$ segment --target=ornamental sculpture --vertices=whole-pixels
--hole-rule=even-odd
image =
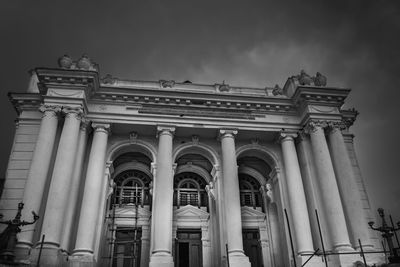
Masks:
[[[8,226],[6,228],[0,235],[0,261],[7,262],[12,262],[15,257],[14,252],[17,241],[17,233],[21,232],[21,226],[33,224],[39,219],[39,216],[32,210],[33,218],[32,222],[21,220],[21,211],[24,207],[24,203],[20,202],[18,205],[18,210],[14,220],[0,221],[0,224],[4,224]],[[2,213],[0,217],[3,217]]]
[[[86,54],[85,54],[81,56],[81,58],[76,61],[75,61],[68,55],[64,55],[58,59],[58,66],[63,69],[80,70],[94,71],[98,71],[98,64],[97,64],[90,59]]]
[[[175,84],[175,81],[173,80],[160,80],[159,83],[160,81],[160,86],[163,88],[173,88]]]
[[[318,71],[314,77],[312,77],[309,75],[303,70],[301,70],[300,74],[291,77],[292,79],[297,80],[300,85],[307,85],[311,86],[312,85],[321,87],[327,85],[327,78],[319,72]]]

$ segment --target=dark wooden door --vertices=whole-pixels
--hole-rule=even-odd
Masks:
[[[177,233],[177,244],[176,267],[202,267],[202,253],[201,234],[201,230],[179,230]]]
[[[261,248],[260,244],[259,231],[255,229],[243,229],[243,245],[245,254],[248,256],[251,263],[251,267],[263,267]]]

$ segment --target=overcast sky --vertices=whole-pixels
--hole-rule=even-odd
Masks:
[[[288,76],[298,74],[302,68],[312,75],[318,71],[327,76],[329,85],[353,88],[345,106],[355,108],[361,113],[351,131],[356,135],[355,142],[356,150],[371,202],[375,207],[383,207],[393,214],[396,220],[400,220],[400,200],[399,151],[400,109],[399,105],[400,77],[400,1],[275,1],[65,1],[65,5],[57,1],[9,1],[0,3],[1,62],[0,67],[0,106],[2,127],[0,149],[0,176],[4,177],[14,132],[14,120],[17,116],[6,96],[7,92],[24,92],[28,83],[28,70],[37,67],[57,67],[57,58],[66,53],[77,60],[84,52],[99,64],[102,77],[108,73],[116,77],[143,80],[173,79],[178,81],[189,80],[199,83],[212,83],[225,81],[231,85],[239,85],[263,87],[278,84],[282,87]]]

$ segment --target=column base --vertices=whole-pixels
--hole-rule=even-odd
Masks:
[[[333,251],[336,252],[355,252],[355,251],[351,246],[350,244],[336,244],[338,245],[334,245]]]
[[[230,252],[229,255],[229,266],[232,267],[251,267],[251,264],[248,257],[243,253],[235,252]]]
[[[173,258],[170,253],[169,253],[163,252],[165,253],[158,253],[151,255],[150,260],[149,267],[174,267],[174,263]]]
[[[95,267],[97,263],[93,255],[87,254],[83,254],[81,255],[73,255],[69,257],[69,262],[68,267]]]
[[[40,267],[44,267],[63,266],[67,261],[67,257],[65,257],[59,248],[49,247],[43,247],[41,252],[40,259],[39,263]],[[29,258],[29,260],[31,264],[31,266],[37,266],[40,251],[40,247],[38,247],[31,250],[31,254]]]
[[[298,267],[303,266],[303,264],[308,267],[324,267],[326,266],[324,262],[323,261],[323,257],[321,256],[313,256],[310,260],[311,255],[309,256],[297,256],[296,259],[296,263]],[[306,261],[309,260],[308,262]]]

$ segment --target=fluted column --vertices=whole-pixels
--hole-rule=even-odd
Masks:
[[[68,198],[71,178],[73,173],[74,165],[76,154],[82,110],[80,107],[65,107],[61,110],[65,113],[65,120],[59,143],[49,190],[42,228],[42,233],[46,236],[45,241],[46,247],[53,248],[58,248],[60,244],[63,231],[64,231],[65,212],[68,205]]]
[[[172,159],[173,137],[175,129],[174,127],[162,127],[160,126],[157,128],[159,141],[157,157],[157,170],[154,185],[153,199],[154,199],[153,205],[152,222],[153,220],[151,235],[155,238],[153,239],[152,254],[150,260],[150,267],[166,266],[173,267],[172,246],[172,230],[173,208],[173,166]]]
[[[301,174],[294,141],[294,137],[297,137],[297,134],[289,134],[284,132],[280,134],[280,139],[282,150],[286,176],[286,182],[287,186],[291,218],[294,228],[294,232],[296,243],[297,253],[313,253],[313,247],[310,224],[307,206]]]
[[[58,121],[58,114],[62,109],[58,106],[42,105],[40,109],[43,113],[40,128],[29,171],[25,187],[23,201],[25,206],[22,212],[22,218],[27,218],[31,217],[31,211],[39,212],[43,198],[44,191],[47,178],[56,136]],[[30,248],[32,246],[35,224],[25,226],[23,231],[18,235],[18,247],[26,247]]]
[[[240,194],[238,174],[236,157],[235,142],[235,136],[238,132],[235,130],[220,130],[220,136],[222,151],[222,167],[224,191],[224,203],[225,213],[227,217],[225,222],[227,235],[228,245],[229,262],[231,267],[242,266],[240,267],[248,266],[250,267],[250,263],[248,258],[244,253],[243,248],[241,215]]]
[[[98,220],[99,214],[103,208],[100,199],[102,194],[105,176],[105,161],[108,137],[110,125],[108,124],[96,123],[92,123],[93,132],[93,138],[87,170],[82,202],[81,207],[76,241],[73,253],[75,256],[84,255],[93,256],[95,240],[97,220]]]
[[[343,201],[345,203],[344,208],[351,234],[352,240],[351,240],[354,247],[359,247],[358,239],[361,240],[363,247],[368,246],[372,248],[372,245],[370,241],[368,227],[367,228],[366,218],[361,200],[361,196],[356,181],[350,158],[340,128],[343,125],[331,123],[330,126],[329,136],[330,146],[330,150],[335,171],[340,194]]]
[[[347,227],[338,188],[334,171],[323,128],[324,124],[310,122],[307,127],[310,135],[312,148],[313,151],[320,192],[321,194],[325,215],[328,224],[327,226],[330,235],[333,248],[337,251],[341,251],[352,250],[350,245]]]
[[[89,125],[89,121],[83,119],[80,128],[79,136],[78,145],[73,173],[71,181],[70,191],[68,199],[69,203],[65,212],[65,218],[63,235],[62,236],[61,247],[67,251],[71,250],[70,249],[70,243],[73,239],[72,236],[74,224],[79,213],[77,210],[77,205],[79,190],[82,185],[83,187],[82,180],[83,176],[82,172],[87,142],[87,137],[88,133],[87,129]]]

